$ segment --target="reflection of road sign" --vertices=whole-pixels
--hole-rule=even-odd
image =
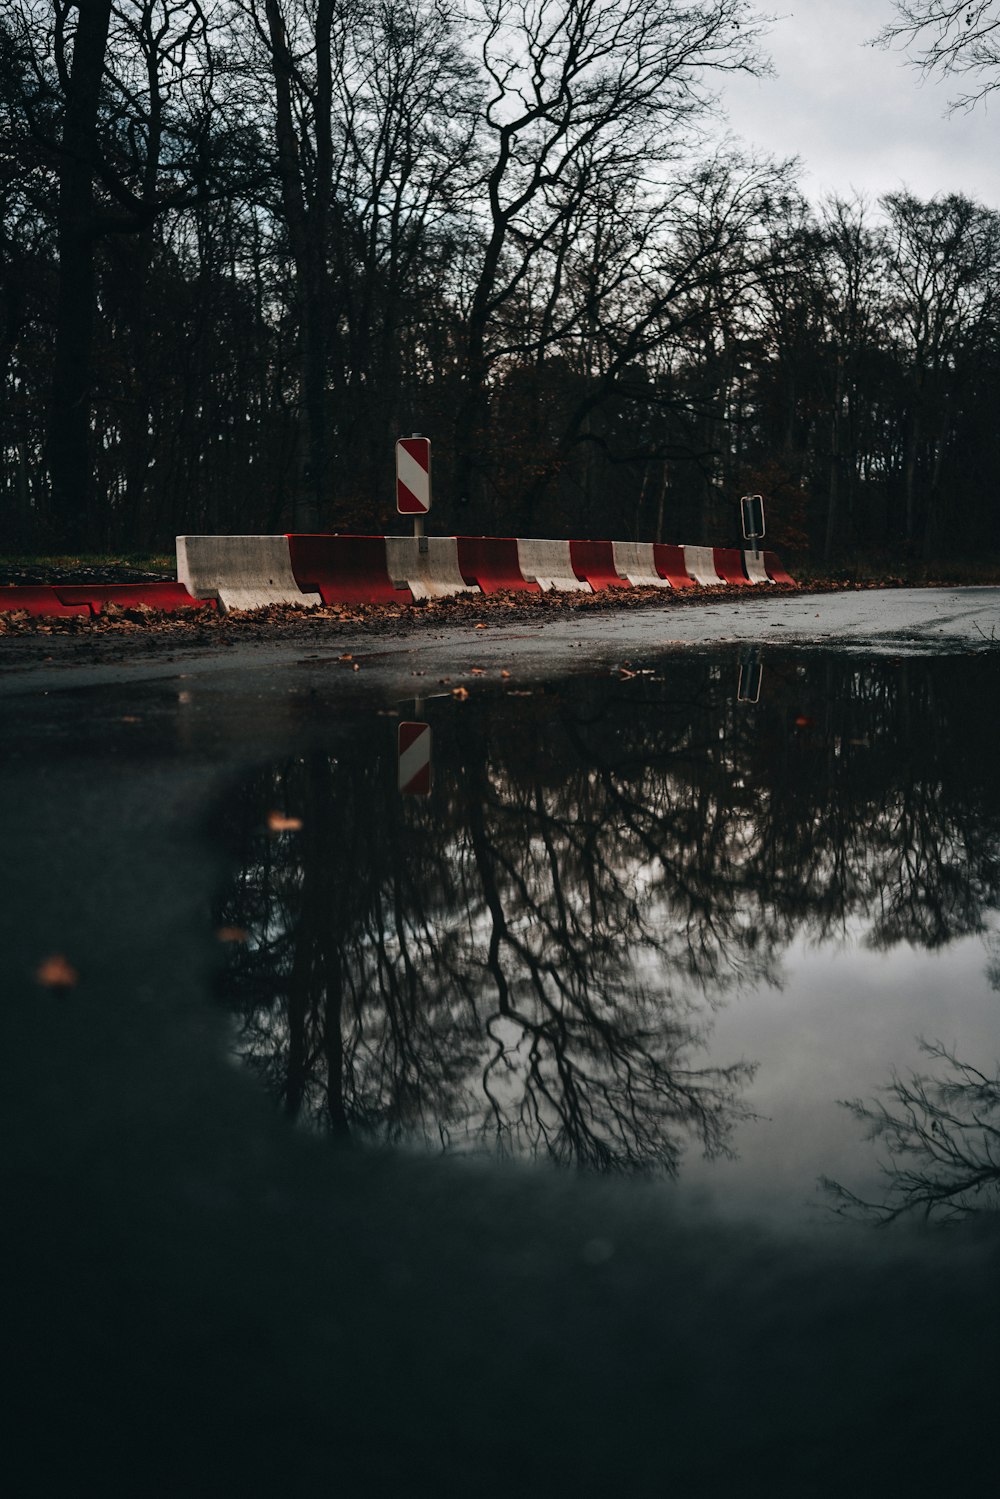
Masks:
[[[396,462],[396,502],[398,514],[424,515],[431,508],[431,444],[428,438],[414,436],[398,440],[395,446]]]
[[[764,537],[765,531],[763,500],[761,495],[746,495],[741,498],[741,504],[743,535],[745,539],[752,540]]]
[[[430,794],[432,777],[431,760],[431,729],[428,723],[405,721],[398,725],[398,788],[401,794],[426,796]]]
[[[762,679],[762,663],[756,651],[751,651],[740,662],[737,692],[737,699],[742,702],[755,703],[759,701]]]

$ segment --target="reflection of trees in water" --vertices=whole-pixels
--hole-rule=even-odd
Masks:
[[[834,1180],[822,1180],[840,1214],[885,1224],[909,1215],[940,1221],[960,1219],[980,1211],[1000,1209],[1000,1073],[990,1076],[961,1061],[939,1042],[921,1042],[921,1049],[937,1068],[929,1073],[913,1073],[905,1078],[894,1076],[883,1097],[872,1103],[857,1099],[844,1104],[864,1127],[867,1138],[884,1146],[889,1154],[882,1164],[884,1191],[876,1198],[862,1198]]]
[[[295,808],[303,832],[271,839],[251,834],[252,853],[223,917],[251,934],[231,973],[242,1022],[239,1049],[289,1111],[376,1139],[436,1138],[458,1148],[482,1145],[607,1168],[676,1167],[682,1135],[692,1133],[709,1153],[725,1150],[749,1067],[696,1068],[689,1061],[704,1032],[704,946],[692,947],[685,929],[671,930],[651,882],[648,856],[602,816],[603,799],[584,772],[573,786],[514,780],[478,758],[479,746],[453,770],[445,815],[385,798],[386,766],[319,755],[269,772],[252,786],[244,809],[249,829],[274,805]],[[679,967],[695,981],[687,995],[670,978]]]
[[[798,932],[826,941],[859,922],[878,946],[904,939],[932,946],[981,927],[984,907],[996,905],[1000,822],[988,723],[955,738],[954,723],[971,668],[961,662],[858,665],[833,662],[768,671],[769,701],[750,711],[732,702],[729,675],[697,657],[665,667],[666,679],[572,688],[573,708],[551,697],[447,705],[435,737],[436,795],[428,806],[395,797],[392,750],[374,755],[371,740],[276,766],[246,784],[228,812],[239,827],[240,876],[220,914],[251,934],[228,975],[243,1055],[289,1112],[376,1139],[435,1138],[458,1149],[484,1144],[610,1168],[676,1168],[684,1141],[694,1136],[709,1153],[726,1150],[750,1067],[694,1067],[715,1004],[742,982],[778,982],[780,953]],[[271,806],[302,817],[303,831],[269,838],[259,830]]]

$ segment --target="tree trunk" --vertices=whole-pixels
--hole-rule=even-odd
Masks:
[[[51,514],[60,545],[75,549],[92,540],[93,512],[93,465],[91,426],[95,301],[93,165],[96,152],[99,99],[111,13],[111,0],[78,0],[79,15],[65,109],[59,170],[57,245],[59,262],[54,367],[49,416],[48,463],[52,488]]]
[[[326,297],[330,179],[332,155],[332,123],[331,41],[333,20],[333,0],[318,0],[315,23],[317,82],[311,112],[314,131],[315,178],[308,196],[303,186],[292,99],[293,63],[289,52],[279,0],[266,0],[265,9],[268,27],[275,92],[278,167],[283,206],[296,273],[299,313],[301,399],[306,421],[306,474],[294,500],[293,525],[296,530],[315,530],[329,497],[330,463],[326,379],[327,364]]]

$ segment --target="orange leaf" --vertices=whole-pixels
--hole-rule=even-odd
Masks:
[[[470,696],[467,688],[460,686],[452,689],[451,695],[458,700],[465,700]]]
[[[299,818],[287,816],[278,811],[270,811],[267,817],[267,825],[270,831],[274,832],[285,831],[296,831],[302,829],[302,822]]]
[[[38,967],[35,974],[36,981],[43,986],[53,988],[71,988],[77,984],[79,977],[78,972],[63,955],[56,954],[48,957]]]

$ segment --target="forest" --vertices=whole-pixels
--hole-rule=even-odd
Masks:
[[[922,199],[892,183],[876,202],[848,195],[811,204],[799,189],[796,160],[760,159],[725,134],[716,103],[729,73],[767,70],[765,26],[746,0],[10,0],[0,21],[0,503],[7,549],[170,550],[176,532],[402,531],[391,491],[394,438],[418,430],[434,441],[434,532],[734,543],[742,492],[765,495],[770,542],[813,563],[973,556],[1000,548],[1000,514],[991,490],[1000,462],[1000,214],[957,193]]]

